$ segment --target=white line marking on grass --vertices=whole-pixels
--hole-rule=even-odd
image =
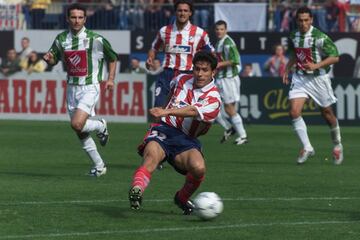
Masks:
[[[122,199],[105,199],[101,200],[75,200],[53,201],[25,201],[15,202],[17,201],[11,202],[0,202],[0,206],[6,206],[29,205],[46,205],[69,204],[88,204],[120,202],[128,202],[128,200]],[[343,200],[360,200],[360,197],[281,197],[277,198],[223,198],[223,201],[255,201],[253,202],[260,201],[268,202],[281,201],[320,201],[324,200],[328,201]],[[146,199],[145,202],[171,202],[173,199]]]
[[[23,239],[52,238],[69,237],[84,236],[105,235],[118,235],[131,234],[135,233],[138,234],[147,233],[166,232],[189,231],[217,230],[228,229],[234,229],[256,227],[260,227],[283,226],[291,226],[314,225],[324,225],[347,224],[359,224],[360,221],[326,221],[310,222],[307,221],[303,222],[289,222],[267,223],[245,223],[241,224],[221,225],[216,225],[200,227],[190,227],[168,228],[140,229],[132,230],[109,230],[105,231],[83,232],[55,233],[41,234],[17,235],[0,236],[0,239]]]

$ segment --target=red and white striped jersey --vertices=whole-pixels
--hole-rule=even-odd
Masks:
[[[192,25],[189,21],[185,27],[180,31],[177,28],[176,23],[172,24],[162,27],[157,34],[155,39],[152,44],[152,49],[157,52],[161,50],[165,51],[165,57],[163,63],[163,68],[171,68],[177,70],[183,71],[187,71],[192,70],[192,59],[196,52],[200,50],[215,51],[213,47],[210,42],[209,37],[206,31],[196,25]]]
[[[194,79],[192,74],[182,74],[172,80],[171,84],[172,88],[172,96],[166,108],[166,109],[179,108],[185,107],[191,105],[196,107],[199,114],[197,118],[189,117],[184,118],[182,117],[170,116],[162,117],[162,121],[169,125],[179,129],[190,137],[197,137],[206,133],[211,126],[212,122],[214,122],[220,111],[221,101],[220,95],[217,88],[214,83],[214,80],[202,88],[194,88]]]

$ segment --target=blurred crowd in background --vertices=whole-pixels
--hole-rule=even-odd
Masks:
[[[174,21],[173,0],[69,0],[65,1],[53,0],[0,0],[0,30],[8,30],[3,28],[7,17],[4,13],[6,6],[15,6],[9,9],[19,14],[22,24],[13,27],[20,30],[33,29],[67,29],[66,14],[66,8],[68,4],[78,2],[87,6],[87,27],[91,29],[111,30],[123,30],[156,31],[161,27]],[[325,32],[360,32],[360,0],[292,0],[249,1],[243,0],[196,0],[191,22],[211,32],[214,21],[214,3],[261,3],[267,5],[267,15],[266,32],[288,32],[295,29],[295,11],[298,6],[307,5],[312,9],[314,17],[313,25]],[[5,75],[9,75],[19,71],[24,71],[28,73],[53,70],[41,59],[42,53],[38,53],[30,48],[30,40],[24,36],[21,41],[22,50],[9,49],[0,62],[0,72]],[[261,68],[265,75],[275,77],[282,76],[287,62],[284,46],[275,44],[273,51],[273,55],[265,62],[264,66],[253,65],[244,61],[241,76],[245,77],[258,76]],[[140,59],[131,55],[126,62],[126,69],[122,68],[121,72],[156,74],[161,70],[161,59],[157,59],[156,69],[146,69]]]
[[[13,4],[21,4],[21,14],[24,21],[23,29],[62,29],[66,28],[66,22],[65,13],[67,4],[77,2],[88,5],[87,14],[88,17],[87,26],[92,29],[147,30],[151,31],[159,29],[160,27],[173,21],[173,0],[69,0],[65,1],[53,0],[0,0],[0,5]],[[211,28],[214,21],[214,3],[236,2],[249,3],[266,3],[268,8],[267,25],[267,31],[283,32],[290,31],[295,27],[294,16],[296,8],[302,5],[307,5],[313,10],[315,23],[313,24],[326,32],[360,32],[360,1],[354,0],[273,0],[264,1],[260,0],[255,1],[237,0],[198,0],[193,2],[195,3],[195,9],[192,19],[193,23],[205,29]]]

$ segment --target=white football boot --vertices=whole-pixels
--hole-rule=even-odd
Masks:
[[[311,157],[315,155],[315,153],[314,149],[310,150],[302,149],[300,152],[299,157],[298,155],[297,162],[298,164],[302,164],[307,161],[309,157]]]
[[[336,145],[335,145],[333,149],[332,156],[333,154],[333,161],[335,165],[340,165],[343,161],[344,157],[343,156],[343,147],[341,143]]]

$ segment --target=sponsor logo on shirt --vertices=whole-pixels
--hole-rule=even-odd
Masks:
[[[172,46],[167,46],[166,48],[166,52],[169,53],[178,53],[182,54],[180,53],[190,54],[192,51],[192,47],[189,45],[170,45]]]
[[[82,77],[87,76],[87,57],[86,50],[75,50],[73,51],[66,51],[64,52],[65,60],[66,67],[68,75],[72,77]]]
[[[295,48],[295,51],[297,63],[297,67],[301,70],[306,71],[305,67],[304,66],[305,63],[312,63],[313,61],[312,56],[312,52],[310,48]]]

